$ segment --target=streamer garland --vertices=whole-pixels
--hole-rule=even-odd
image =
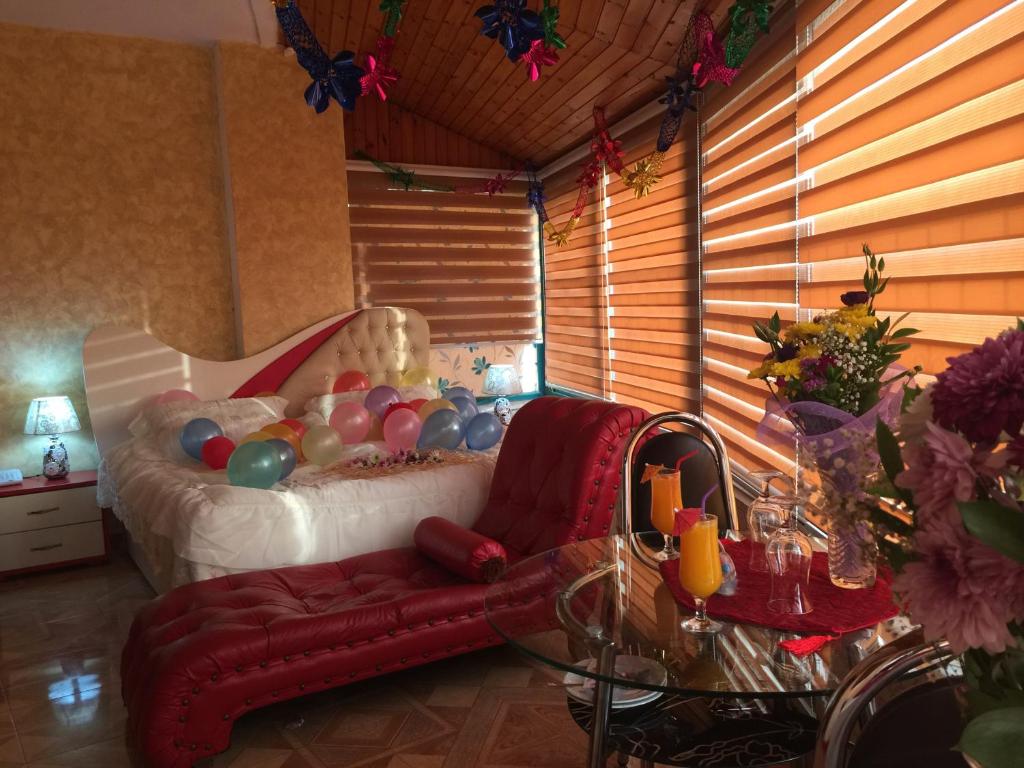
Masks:
[[[376,43],[376,54],[365,55],[365,69],[356,65],[356,54],[347,50],[340,51],[333,59],[328,57],[303,17],[294,0],[272,0],[279,24],[300,65],[308,72],[313,81],[304,94],[307,103],[319,114],[328,108],[332,96],[345,111],[353,111],[358,97],[373,93],[382,101],[387,100],[387,91],[399,78],[400,74],[390,63],[397,33],[406,0],[381,0],[379,8],[384,15],[383,33]]]
[[[494,4],[480,7],[474,14],[482,23],[481,34],[499,42],[509,59],[514,62],[522,61],[526,64],[527,74],[531,81],[538,80],[543,66],[551,66],[558,62],[557,50],[566,48],[565,42],[557,32],[558,8],[550,4],[550,0],[543,0],[542,10],[538,13],[526,8],[527,0],[495,0]]]
[[[504,192],[509,182],[517,178],[523,172],[522,168],[516,169],[506,174],[500,172],[491,178],[470,184],[454,185],[441,185],[422,182],[417,180],[415,172],[397,165],[378,160],[362,150],[356,150],[354,154],[357,158],[370,162],[388,177],[393,184],[401,187],[406,191],[420,191],[462,193],[467,194],[487,194],[491,196]]]

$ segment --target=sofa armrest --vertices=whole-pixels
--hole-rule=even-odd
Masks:
[[[462,527],[442,517],[433,516],[423,519],[417,526],[414,533],[414,543],[420,553],[452,572],[474,582],[493,582],[504,572],[507,562],[507,553],[501,543],[468,529]]]

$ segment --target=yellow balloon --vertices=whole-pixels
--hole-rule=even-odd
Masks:
[[[400,383],[404,386],[414,386],[423,385],[428,386],[436,390],[437,388],[437,377],[427,368],[415,368],[407,370],[403,375]]]
[[[308,461],[321,466],[325,466],[341,460],[343,453],[343,442],[341,437],[332,427],[325,425],[318,425],[309,429],[303,437],[301,443],[302,451]]]
[[[260,431],[253,432],[241,439],[237,444],[240,445],[250,442],[272,440],[276,435],[261,429]]]
[[[282,439],[291,444],[296,453],[297,461],[301,462],[304,459],[301,451],[301,439],[297,433],[287,425],[279,423],[273,423],[261,427],[260,431],[268,433],[275,437]]]
[[[438,398],[429,401],[422,405],[417,413],[422,422],[433,413],[440,410],[447,409],[457,411],[456,406],[450,401],[442,398]]]

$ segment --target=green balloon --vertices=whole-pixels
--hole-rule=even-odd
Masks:
[[[254,441],[237,446],[228,458],[227,475],[230,483],[235,486],[268,489],[276,483],[280,477],[282,469],[280,455],[274,446],[262,441]]]

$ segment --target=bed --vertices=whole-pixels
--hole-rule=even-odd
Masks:
[[[335,377],[348,370],[365,371],[372,384],[399,385],[404,371],[428,367],[429,327],[419,312],[383,306],[332,316],[253,358],[221,363],[192,358],[167,346],[144,331],[104,326],[89,333],[82,352],[89,412],[100,456],[98,501],[125,525],[131,556],[158,593],[181,584],[231,573],[335,560],[379,549],[409,545],[418,520],[436,514],[471,527],[486,502],[497,452],[442,451],[435,462],[387,467],[352,466],[348,460],[381,448],[370,443],[348,447],[345,461],[323,468],[306,463],[270,490],[231,487],[224,471],[214,472],[197,462],[172,454],[155,434],[139,427],[140,413],[151,413],[157,395],[171,389],[188,389],[201,400],[248,408],[267,407],[268,423],[278,414],[314,423],[322,417],[305,411],[312,398],[330,393]],[[242,423],[223,425],[230,436],[249,430]]]

